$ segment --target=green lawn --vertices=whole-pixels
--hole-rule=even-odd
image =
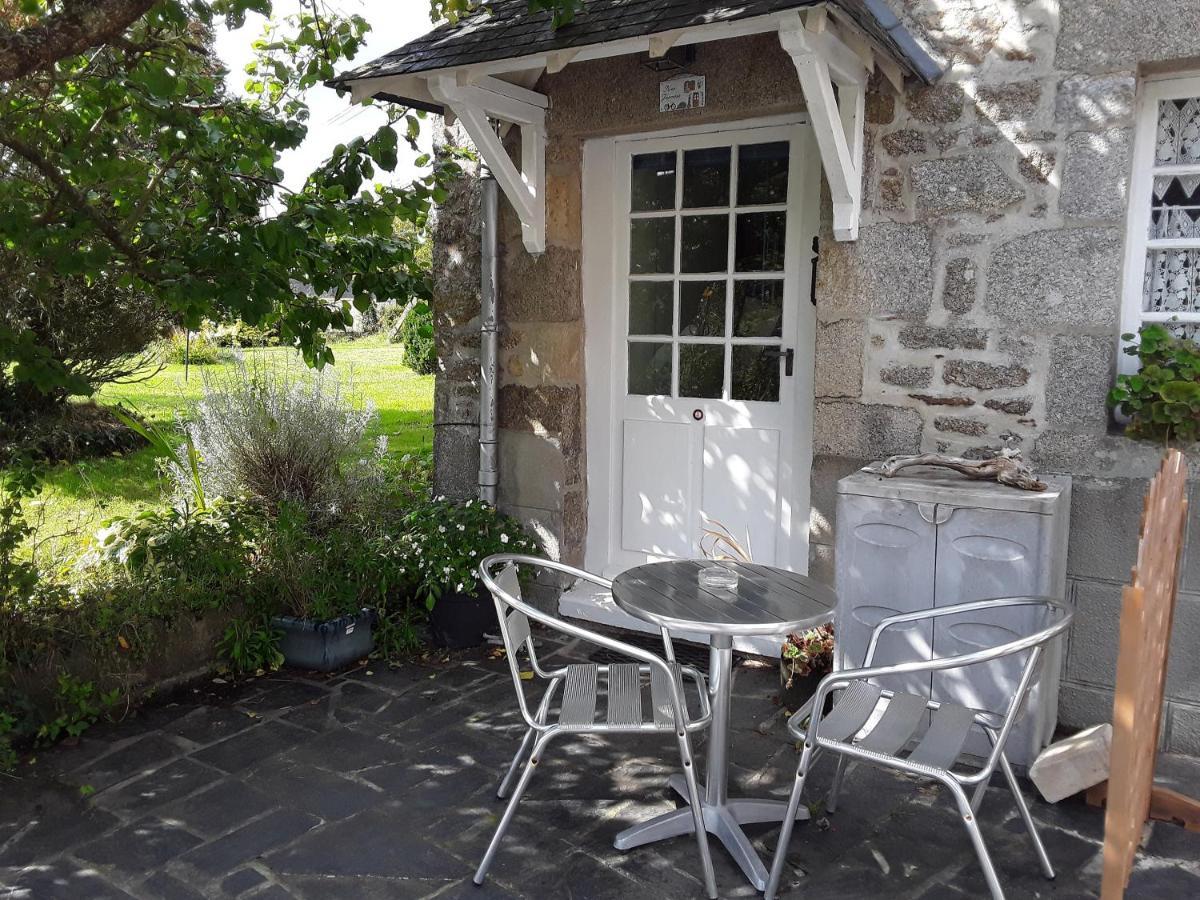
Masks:
[[[30,515],[38,525],[39,552],[47,559],[75,548],[109,516],[130,514],[149,506],[165,503],[153,452],[148,448],[122,456],[94,459],[53,468],[46,479],[46,488]],[[401,363],[401,346],[388,343],[381,335],[334,345],[336,371],[352,371],[355,393],[374,405],[378,417],[368,437],[373,440],[381,434],[388,436],[390,454],[400,455],[432,447],[433,376],[418,376]],[[159,427],[173,427],[177,412],[184,414],[201,395],[205,370],[212,371],[217,366],[192,366],[186,379],[183,365],[169,365],[143,382],[107,386],[98,395],[100,403],[130,402]],[[246,352],[259,353],[292,353],[287,349],[269,348]]]

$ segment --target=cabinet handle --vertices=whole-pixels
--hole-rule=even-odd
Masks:
[[[926,523],[937,526],[944,524],[950,520],[956,508],[947,504],[923,503],[917,504],[919,514]]]

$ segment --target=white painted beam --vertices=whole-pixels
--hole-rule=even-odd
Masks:
[[[828,56],[846,45],[824,39],[831,37],[829,30],[817,33],[808,30],[798,15],[780,25],[779,36],[781,45],[793,60],[811,119],[833,204],[835,238],[845,241],[857,239],[861,208],[863,136],[866,72],[860,60],[846,48],[854,63],[839,59],[836,72],[830,64]],[[838,82],[839,100],[834,93],[833,85],[835,78]]]
[[[489,75],[474,75],[468,72],[463,72],[458,75],[456,80],[460,87],[468,87],[473,86],[537,108],[548,109],[550,105],[549,98],[545,95],[516,84]]]
[[[579,48],[554,51],[546,55],[545,64],[545,71],[550,74],[555,74],[563,70],[579,53]]]
[[[650,36],[648,44],[648,53],[651,58],[662,58],[686,33],[686,29],[679,29]]]
[[[456,79],[446,76],[429,78],[428,86],[431,95],[459,120],[516,212],[522,225],[523,242],[529,253],[537,255],[545,251],[545,142],[544,109],[474,85],[460,85]],[[489,116],[517,124],[521,131],[522,161],[519,169],[489,122]]]

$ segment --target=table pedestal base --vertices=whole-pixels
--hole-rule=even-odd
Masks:
[[[718,803],[711,803],[703,796],[705,788],[700,786],[703,817],[707,832],[719,839],[757,890],[765,890],[768,874],[741,825],[770,822],[781,823],[786,812],[787,802],[763,799],[726,799]],[[681,808],[626,829],[618,834],[613,845],[622,850],[694,832],[693,814],[689,808]],[[685,777],[674,773],[668,783],[686,802],[691,803]],[[809,811],[801,805],[796,820],[809,819]]]

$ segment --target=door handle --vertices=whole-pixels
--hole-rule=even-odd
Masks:
[[[793,375],[794,367],[794,348],[770,347],[763,350],[765,356],[784,359],[784,375],[790,377]]]

